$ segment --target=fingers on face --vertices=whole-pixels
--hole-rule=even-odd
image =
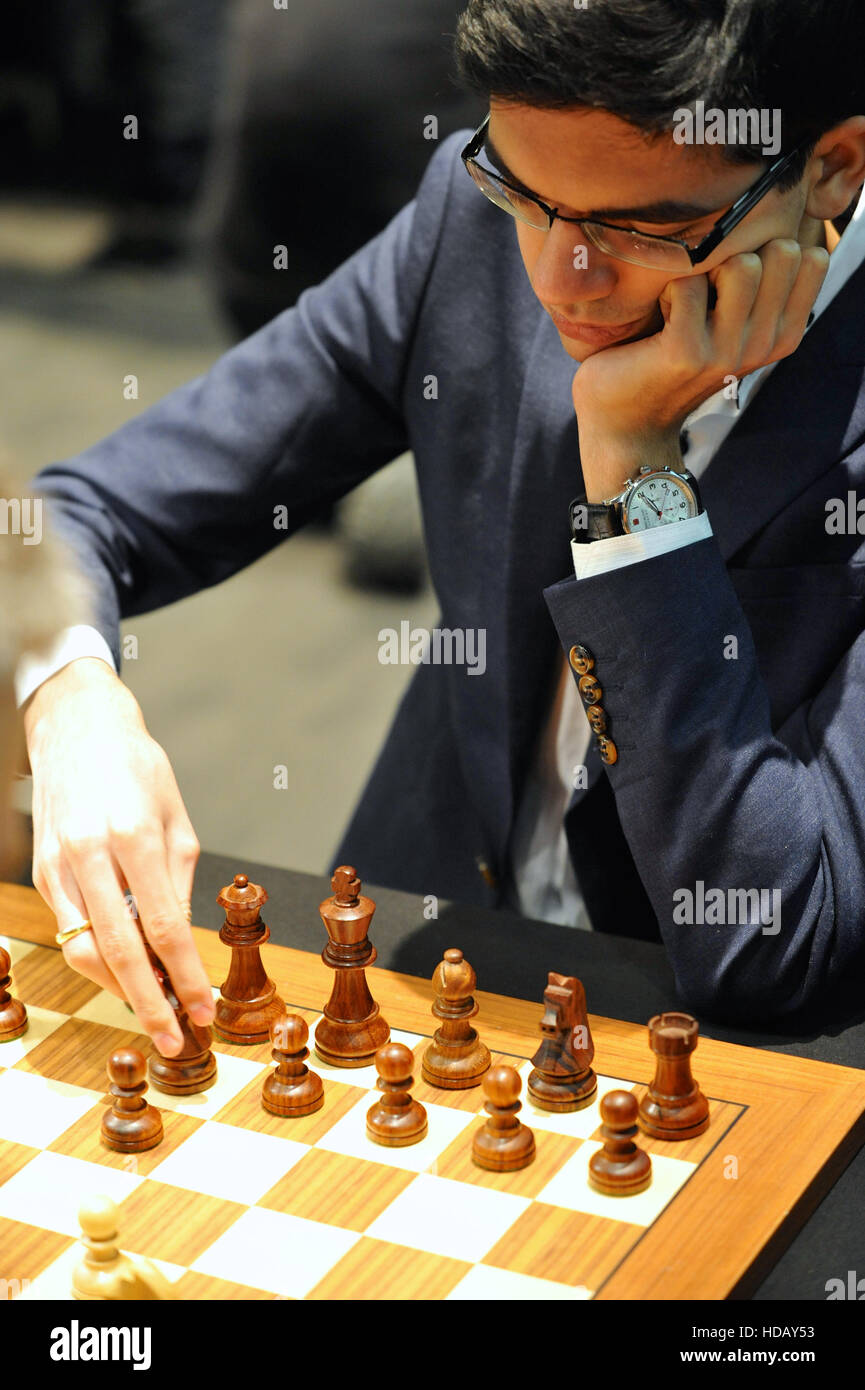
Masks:
[[[714,277],[717,294],[717,301],[711,321],[712,338],[715,349],[731,363],[736,363],[743,342],[746,326],[758,296],[763,274],[763,264],[757,253],[742,253],[723,263]]]
[[[815,301],[823,285],[829,266],[829,254],[824,248],[809,248],[803,252],[797,276],[789,294],[785,308],[779,323],[775,346],[776,357],[783,357],[795,350],[803,336]]]
[[[713,324],[713,340],[717,352],[723,356],[730,369],[745,374],[786,356],[797,346],[807,325],[808,317],[828,266],[828,255],[821,250],[803,250],[793,239],[779,238],[769,243],[757,253],[744,253],[725,262],[717,272],[718,301]]]
[[[801,266],[802,250],[798,243],[790,239],[776,239],[763,248],[761,253],[762,273],[757,294],[749,320],[746,351],[751,361],[759,365],[772,361],[782,316]]]

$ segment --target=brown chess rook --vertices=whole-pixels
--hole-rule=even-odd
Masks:
[[[28,1017],[25,1005],[10,995],[9,988],[11,981],[10,973],[11,965],[11,957],[5,949],[0,948],[0,1043],[10,1041],[22,1035],[28,1028]]]
[[[220,939],[232,952],[228,977],[222,985],[215,1011],[214,1032],[225,1041],[240,1045],[263,1043],[269,1041],[271,1025],[285,1014],[285,1005],[276,995],[276,987],[266,974],[260,956],[260,949],[270,938],[269,929],[260,917],[260,909],[268,899],[267,890],[248,880],[246,874],[236,874],[232,884],[222,889],[216,900],[227,915],[219,934]]]
[[[143,1053],[133,1048],[123,1048],[111,1054],[107,1066],[112,1104],[103,1116],[101,1127],[102,1140],[112,1149],[124,1153],[142,1152],[156,1147],[163,1140],[163,1124],[160,1112],[145,1100],[147,1062]]]
[[[490,1171],[512,1171],[526,1166],[535,1158],[535,1142],[533,1132],[517,1118],[521,1105],[519,1099],[521,1080],[516,1070],[508,1065],[503,1064],[492,1068],[484,1078],[483,1086],[486,1097],[485,1109],[490,1117],[474,1136],[472,1150],[473,1162]]]
[[[298,1117],[312,1113],[321,1108],[324,1102],[324,1093],[322,1079],[304,1064],[309,1052],[307,1045],[309,1032],[307,1022],[299,1015],[284,1013],[271,1024],[270,1038],[273,1045],[272,1058],[279,1065],[265,1079],[262,1091],[262,1104],[270,1113],[290,1117]]]
[[[691,1055],[697,1045],[699,1030],[697,1022],[692,1016],[679,1012],[665,1012],[652,1018],[648,1025],[650,1045],[656,1056],[656,1068],[653,1080],[639,1104],[639,1125],[644,1132],[654,1137],[667,1140],[690,1139],[703,1133],[709,1125],[709,1104],[691,1073]]]
[[[426,1136],[428,1129],[427,1113],[422,1104],[410,1096],[409,1092],[413,1082],[413,1054],[404,1044],[392,1042],[380,1047],[375,1056],[375,1063],[378,1074],[377,1088],[383,1093],[381,1098],[372,1105],[367,1114],[367,1134],[376,1143],[391,1147],[404,1146],[418,1142]]]
[[[432,978],[435,994],[432,1012],[441,1022],[423,1056],[422,1075],[427,1084],[446,1089],[466,1089],[478,1085],[489,1068],[491,1060],[489,1051],[468,1021],[478,1013],[478,1006],[472,994],[476,986],[476,974],[459,949],[451,948],[446,951]]]
[[[187,1095],[200,1093],[214,1085],[217,1078],[216,1058],[210,1049],[211,1029],[193,1023],[177,997],[167,971],[141,930],[144,946],[155,975],[175,1015],[182,1037],[181,1053],[173,1057],[165,1057],[154,1048],[149,1063],[149,1076],[151,1084],[162,1093]]]
[[[589,1027],[584,987],[578,979],[550,972],[544,996],[545,1011],[540,1026],[542,1041],[532,1060],[533,1069],[528,1078],[528,1092],[531,1099],[540,1108],[555,1112],[567,1112],[579,1110],[590,1104],[597,1091],[597,1079],[591,1065],[594,1055],[594,1046]]]
[[[390,1030],[368,988],[364,970],[375,962],[377,952],[368,939],[368,931],[376,903],[361,894],[361,883],[351,866],[339,866],[331,879],[333,895],[322,902],[319,908],[329,939],[322,953],[322,961],[335,971],[333,988],[315,1032],[315,1049],[322,1060],[337,1067],[360,1067],[371,1063],[378,1049],[389,1040]]]
[[[632,1195],[646,1189],[651,1181],[652,1172],[650,1156],[634,1142],[637,1135],[638,1101],[631,1091],[614,1090],[604,1095],[600,1107],[604,1147],[591,1155],[589,1162],[589,1180],[592,1186],[609,1195],[620,1196]]]

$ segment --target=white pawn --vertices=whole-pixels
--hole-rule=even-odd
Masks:
[[[75,1299],[89,1301],[172,1300],[175,1296],[170,1283],[149,1260],[121,1252],[116,1244],[118,1232],[118,1210],[115,1202],[106,1196],[95,1196],[83,1203],[79,1210],[79,1221],[86,1253],[74,1272],[71,1291]]]

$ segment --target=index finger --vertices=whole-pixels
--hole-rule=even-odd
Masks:
[[[181,906],[171,879],[165,842],[159,834],[148,836],[138,835],[126,854],[119,861],[137,906],[145,936],[167,971],[177,997],[195,1024],[206,1027],[214,1019],[214,1006],[210,984],[195,946],[185,904]]]

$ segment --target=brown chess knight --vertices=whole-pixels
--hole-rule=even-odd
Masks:
[[[544,996],[545,1011],[540,1026],[543,1041],[532,1059],[533,1069],[528,1080],[528,1093],[533,1102],[544,1109],[557,1112],[575,1111],[589,1105],[597,1091],[597,1078],[591,1066],[594,1056],[594,1045],[589,1028],[584,987],[578,979],[550,972]]]

